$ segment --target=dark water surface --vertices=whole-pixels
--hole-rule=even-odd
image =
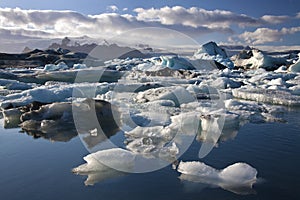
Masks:
[[[24,133],[19,133],[19,129],[0,129],[0,200],[24,199],[37,200],[58,199],[101,199],[105,200],[116,199],[173,199],[270,199],[274,200],[279,199],[300,199],[300,119],[300,109],[293,109],[285,114],[285,118],[289,123],[247,124],[240,129],[238,134],[234,139],[222,142],[206,157],[202,161],[211,166],[220,169],[237,162],[245,162],[257,169],[260,180],[254,187],[256,194],[244,195],[239,195],[216,186],[214,187],[198,183],[182,181],[178,178],[180,174],[169,166],[158,171],[144,174],[132,174],[113,178],[97,183],[93,186],[84,186],[85,177],[73,174],[70,169],[84,163],[82,157],[89,154],[77,136],[68,142],[54,142],[44,139],[34,139]],[[200,144],[195,141],[188,151],[182,156],[180,160],[188,161],[197,160]]]

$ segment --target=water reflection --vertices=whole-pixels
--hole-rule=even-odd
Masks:
[[[112,106],[109,102],[91,99],[86,99],[80,102],[77,102],[75,106],[68,102],[58,102],[49,104],[45,104],[38,102],[34,102],[22,107],[8,109],[3,111],[4,125],[3,123],[4,128],[14,128],[21,127],[21,132],[24,132],[36,138],[41,138],[48,139],[52,141],[61,141],[66,142],[77,136],[80,133],[89,133],[82,138],[89,148],[91,148],[104,141],[108,138],[116,134],[119,130],[116,120],[118,120],[119,113],[116,107]],[[89,116],[89,118],[83,118],[79,128],[74,125],[73,112],[74,107],[79,110],[77,111],[84,116]],[[94,121],[96,121],[100,128],[95,129]],[[97,117],[92,117],[94,112]]]

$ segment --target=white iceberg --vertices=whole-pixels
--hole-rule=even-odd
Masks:
[[[174,86],[176,87],[168,87],[158,88],[147,90],[144,92],[139,92],[135,98],[136,102],[141,103],[149,102],[157,100],[169,100],[174,102],[175,106],[179,106],[182,104],[192,102],[196,100],[195,97],[193,97],[191,93],[183,87],[179,86]]]
[[[294,72],[300,72],[300,52],[298,55],[298,60],[293,64],[289,67],[289,71]]]
[[[233,96],[240,99],[243,99],[255,101],[263,103],[267,103],[280,105],[291,106],[300,106],[300,96],[291,94],[290,92],[281,90],[276,90],[257,88],[239,88],[237,89],[233,89],[232,92]]]
[[[13,80],[4,79],[0,79],[0,87],[1,85],[2,89],[13,90],[24,90],[31,89],[36,85],[34,84],[28,83],[24,83],[19,81]]]
[[[234,66],[233,62],[229,59],[227,55],[225,50],[221,48],[214,42],[210,42],[201,46],[201,47],[198,51],[194,53],[193,57],[194,59],[205,60],[213,60],[230,69],[232,69]]]
[[[44,68],[44,71],[51,71],[64,70],[69,68],[64,62],[60,62],[57,64],[46,64]]]
[[[180,69],[191,70],[195,69],[191,63],[186,59],[182,57],[174,56],[162,56],[160,57],[161,61],[161,65],[176,70]]]
[[[78,63],[79,64],[74,64],[73,67],[73,69],[83,69],[87,68],[87,65],[86,64],[82,64]]]
[[[234,58],[234,65],[238,67],[241,67],[247,69],[254,69],[263,68],[267,70],[275,70],[279,68],[280,66],[288,64],[288,63],[285,58],[277,57],[273,57],[266,54],[259,50],[253,49],[255,50],[244,51],[246,50],[243,51]]]
[[[1,104],[0,102],[0,107],[4,109],[8,107],[18,107],[27,105],[32,102],[36,101],[44,103],[49,103],[66,101],[70,101],[69,98],[73,97],[73,92],[74,88],[79,94],[81,90],[83,94],[86,93],[95,91],[95,95],[100,94],[106,93],[109,89],[107,83],[73,83],[75,84],[61,85],[56,84],[48,86],[43,85],[35,88],[23,91],[19,93],[7,95],[8,96],[3,97]]]

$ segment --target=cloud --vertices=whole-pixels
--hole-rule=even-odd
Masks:
[[[261,17],[261,20],[266,23],[273,24],[280,24],[286,22],[292,18],[289,16],[284,15],[280,16],[269,15],[265,15]]]
[[[109,5],[111,6],[107,6],[107,10],[110,11],[115,12],[119,10],[117,6],[115,5]]]
[[[205,26],[209,27],[224,26],[228,27],[233,24],[237,24],[240,26],[256,26],[261,24],[261,20],[246,15],[233,13],[233,12],[222,10],[215,10],[211,11],[196,7],[186,8],[179,6],[170,7],[166,6],[158,9],[153,8],[149,9],[139,8],[133,9],[137,14],[137,19],[143,21],[158,21],[163,24],[170,25],[179,24],[194,27]]]
[[[282,16],[266,15],[259,18],[255,18],[247,15],[234,13],[230,11],[220,10],[207,10],[195,7],[185,8],[180,6],[144,9],[145,8],[135,8],[133,14],[128,14],[127,9],[123,8],[121,13],[115,13],[120,10],[116,5],[107,6],[108,12],[95,15],[84,15],[75,11],[65,10],[26,10],[18,8],[0,8],[0,41],[11,38],[16,38],[20,39],[29,38],[39,38],[43,39],[60,38],[67,36],[72,37],[79,37],[85,35],[94,38],[110,38],[120,34],[128,35],[123,40],[132,41],[138,40],[137,39],[159,43],[167,40],[176,39],[171,32],[165,31],[168,29],[174,30],[192,37],[199,38],[204,35],[207,37],[212,37],[217,33],[225,37],[233,35],[238,26],[245,28],[249,26],[253,27],[269,24],[276,24],[283,23],[291,18],[288,16]],[[260,28],[253,32],[246,32],[236,38],[247,42],[259,44],[279,40],[286,34],[293,34],[291,29],[274,30],[265,28]],[[156,27],[159,31],[153,31],[153,29],[148,29],[145,27]],[[138,34],[129,31],[133,29],[138,29]],[[298,14],[300,19],[300,12]]]
[[[300,27],[293,27],[291,28],[283,28],[279,30],[277,29],[263,28],[259,28],[257,29],[253,32],[249,32],[247,31],[239,35],[238,38],[249,44],[255,45],[268,43],[282,41],[284,36],[294,34],[298,32],[300,32]]]
[[[194,27],[183,24],[173,24],[163,23],[160,21],[150,21],[137,19],[137,16],[126,14],[122,15],[117,13],[104,13],[97,15],[90,15],[86,16],[74,11],[36,10],[23,10],[19,8],[12,9],[10,8],[0,8],[0,29],[8,29],[13,28],[25,31],[17,32],[25,36],[31,36],[32,33],[36,37],[52,37],[73,36],[75,37],[85,35],[92,37],[111,37],[114,35],[125,32],[132,29],[138,28],[151,27],[166,28],[175,30],[190,35],[198,35],[216,32],[229,33],[234,32],[230,29],[232,28],[219,26],[211,27],[198,25]],[[160,35],[156,36],[160,38]]]
[[[297,19],[300,19],[300,12],[298,12],[296,16]]]

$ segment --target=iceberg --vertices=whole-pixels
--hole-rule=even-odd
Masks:
[[[240,99],[243,99],[255,101],[263,103],[267,103],[280,105],[291,106],[300,106],[300,96],[291,94],[290,92],[281,90],[266,89],[256,88],[240,88],[236,89],[233,89],[232,92],[233,96]]]
[[[226,68],[232,69],[234,68],[234,64],[233,63],[228,57],[225,50],[221,48],[214,42],[210,42],[201,46],[201,48],[194,53],[193,57],[194,59],[205,60],[211,60],[215,61],[223,66],[228,67]],[[221,66],[217,67],[220,68]]]
[[[176,70],[180,69],[191,70],[195,69],[194,67],[189,61],[182,57],[174,56],[162,56],[160,57],[161,61],[161,65]]]
[[[195,101],[195,99],[189,91],[184,88],[179,86],[174,86],[176,87],[167,87],[152,89],[147,90],[144,92],[139,92],[135,98],[136,102],[141,103],[149,102],[157,100],[169,100],[174,102],[175,106],[179,106],[182,104],[191,102]]]
[[[87,68],[87,65],[85,64],[74,64],[73,67],[73,69],[83,69]]]
[[[247,69],[254,69],[263,68],[267,70],[275,70],[277,69],[283,65],[287,65],[288,63],[286,59],[279,57],[272,57],[266,54],[259,50],[255,49],[253,50],[244,50],[237,55],[234,59],[234,64],[235,66]]]
[[[300,70],[300,52],[298,55],[298,60],[293,64],[289,67],[289,71],[294,72],[298,72],[299,74]]]
[[[11,107],[18,107],[27,105],[35,101],[45,103],[49,103],[67,101],[71,101],[69,100],[73,95],[73,90],[75,89],[79,91],[91,91],[95,90],[95,95],[100,94],[106,93],[109,89],[107,83],[76,83],[72,84],[65,85],[67,84],[44,85],[31,89],[23,91],[19,93],[14,94],[10,94],[4,97],[3,98],[0,104],[0,108],[5,109]]]
[[[4,120],[4,125],[3,123],[4,128],[17,128],[21,121],[20,120],[21,115],[22,113],[19,109],[13,108],[11,109],[9,109],[2,111],[3,116]]]
[[[34,84],[29,83],[25,83],[18,81],[14,80],[0,79],[0,87],[1,85],[2,89],[13,90],[26,90],[31,89],[36,85]]]
[[[44,68],[44,71],[51,71],[64,70],[69,68],[68,65],[63,62],[59,62],[57,65],[53,64],[46,64]]]

